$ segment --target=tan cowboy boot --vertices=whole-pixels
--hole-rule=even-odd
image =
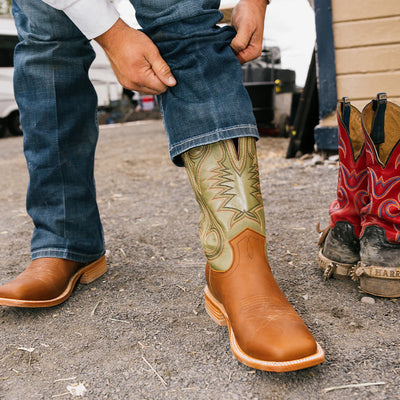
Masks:
[[[233,139],[191,149],[183,155],[184,163],[202,213],[200,221],[200,236],[207,260],[206,273],[205,302],[207,311],[213,320],[220,325],[227,325],[232,352],[239,361],[251,367],[263,370],[279,372],[296,370],[313,366],[324,361],[324,352],[283,294],[274,279],[267,259],[266,250],[264,210],[260,189],[255,139],[248,137],[238,138],[236,149]]]
[[[105,258],[104,256],[99,259],[89,264],[82,264],[67,260],[56,258],[40,258],[32,261],[28,268],[19,275],[13,280],[0,287],[0,305],[7,306],[33,308],[49,307],[57,305],[68,299],[78,281],[86,284],[90,283],[105,273],[107,269]]]

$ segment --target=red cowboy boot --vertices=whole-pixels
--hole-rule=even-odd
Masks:
[[[365,135],[366,147],[366,158],[368,170],[368,189],[370,201],[362,210],[363,217],[360,244],[360,262],[353,272],[353,279],[360,279],[360,287],[363,291],[377,296],[388,297],[400,297],[400,141],[400,107],[386,100],[386,94],[382,93],[365,107],[362,113],[362,123]]]
[[[207,258],[205,298],[206,310],[214,321],[220,325],[227,325],[232,352],[239,361],[251,367],[263,370],[279,372],[297,370],[315,365],[324,361],[324,353],[299,316],[287,300],[274,279],[268,261],[265,247],[266,243],[264,209],[260,189],[255,142],[255,138],[243,137],[237,140],[236,146],[234,140],[227,140],[194,148],[183,154],[184,163],[202,213],[200,221],[200,234],[203,247]]]
[[[359,240],[361,229],[361,209],[368,202],[367,185],[367,175],[364,137],[361,125],[361,114],[355,107],[351,106],[348,98],[344,98],[337,106],[337,114],[339,133],[339,170],[337,190],[337,198],[332,202],[329,210],[330,218],[329,227],[322,232],[319,242],[320,250],[318,257],[319,266],[324,272],[325,280],[332,276],[339,278],[349,277],[352,269],[360,259],[359,251],[360,247]]]

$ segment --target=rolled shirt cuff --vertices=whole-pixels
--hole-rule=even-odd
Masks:
[[[112,27],[120,17],[119,13],[111,3],[107,0],[98,0],[95,2],[92,0],[77,0],[67,7],[63,9],[65,13],[89,40],[97,37],[104,33]]]

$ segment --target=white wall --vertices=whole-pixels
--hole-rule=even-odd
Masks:
[[[316,35],[315,32],[315,19],[314,12],[309,4],[308,0],[272,0],[267,9],[264,33],[264,44],[267,46],[277,46],[281,48],[282,68],[292,69],[296,71],[296,84],[299,86],[304,86],[308,71],[310,61],[315,44]]]

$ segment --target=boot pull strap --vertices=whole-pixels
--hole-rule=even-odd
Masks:
[[[351,106],[350,101],[348,97],[343,97],[341,103],[340,101],[340,106],[342,119],[344,126],[347,130],[347,131],[351,130],[349,128],[350,118]]]
[[[377,145],[384,143],[385,139],[385,113],[387,102],[387,97],[386,93],[379,93],[376,99],[374,99],[372,103],[372,107],[374,112],[374,118],[373,116],[371,131],[370,136],[374,144]]]

